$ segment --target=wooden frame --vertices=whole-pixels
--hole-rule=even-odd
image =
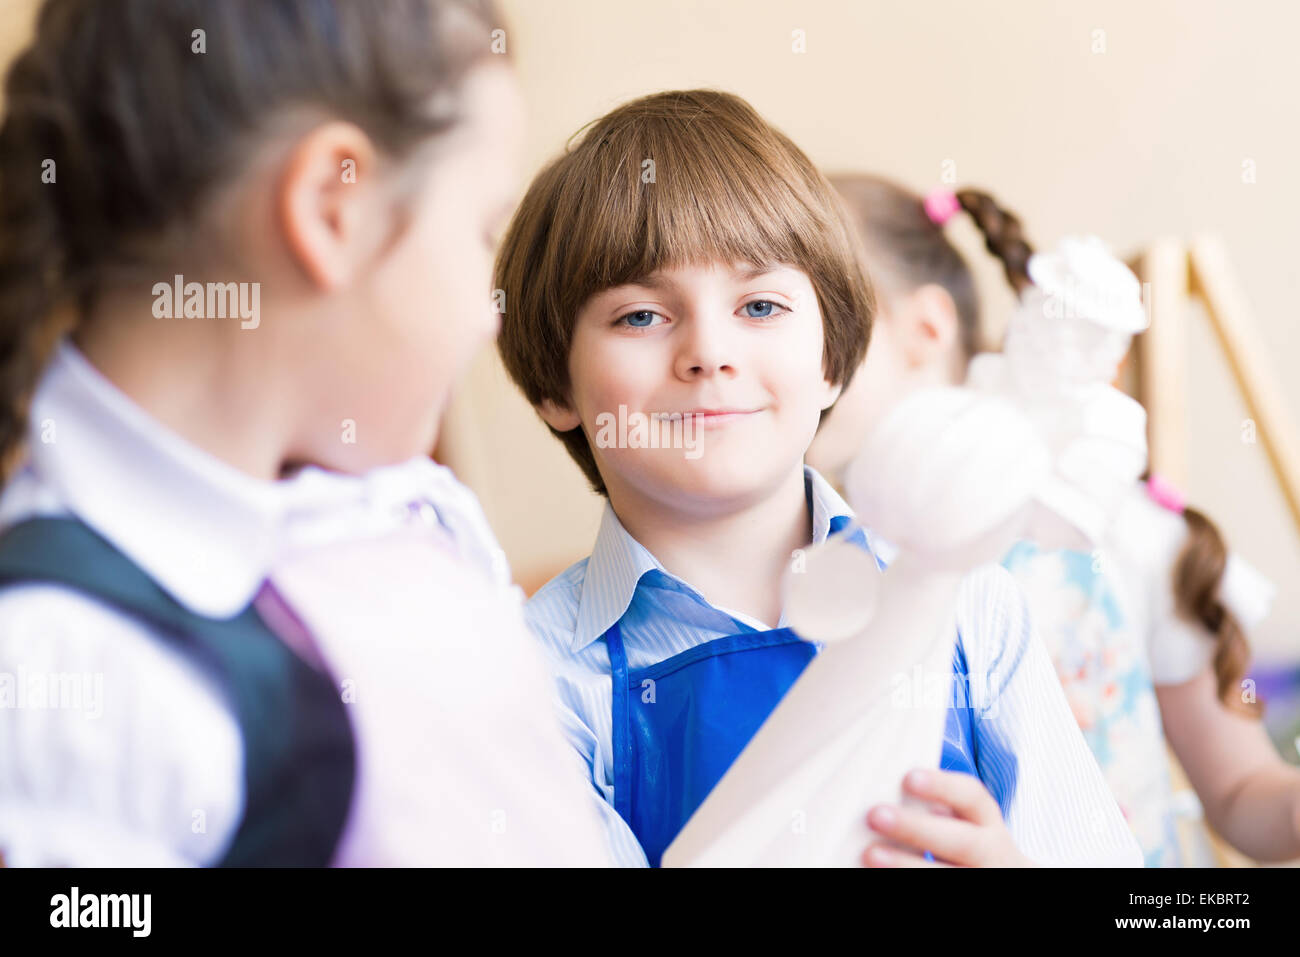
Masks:
[[[1180,487],[1186,487],[1188,475],[1187,434],[1185,399],[1187,387],[1187,354],[1186,319],[1189,301],[1188,251],[1179,239],[1165,238],[1153,243],[1138,259],[1135,270],[1144,283],[1150,326],[1146,333],[1136,339],[1138,397],[1148,414],[1149,467]]]
[[[1177,239],[1159,239],[1129,263],[1147,285],[1151,326],[1135,343],[1138,362],[1138,397],[1148,411],[1149,467],[1184,488],[1187,480],[1187,431],[1186,410],[1187,378],[1186,319],[1191,296],[1202,302],[1231,369],[1296,526],[1300,531],[1300,430],[1290,412],[1243,291],[1237,281],[1222,238],[1207,234],[1195,237],[1189,245]]]
[[[1147,332],[1135,340],[1138,397],[1148,412],[1149,468],[1186,488],[1188,436],[1186,400],[1188,383],[1186,321],[1193,296],[1202,303],[1254,423],[1256,438],[1262,442],[1296,527],[1300,530],[1300,437],[1245,296],[1232,269],[1226,246],[1220,237],[1208,234],[1195,236],[1189,245],[1177,238],[1162,238],[1128,262],[1146,285],[1151,325]],[[1204,827],[1220,866],[1254,866],[1254,862],[1234,850],[1205,823]],[[1176,791],[1191,787],[1172,752],[1168,753]]]

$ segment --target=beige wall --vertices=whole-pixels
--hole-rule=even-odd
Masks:
[[[531,116],[526,160],[530,174],[580,126],[626,98],[667,87],[717,86],[743,95],[828,169],[859,168],[888,173],[920,189],[936,183],[945,160],[954,162],[959,183],[985,186],[1022,214],[1037,244],[1048,245],[1067,232],[1095,231],[1126,252],[1159,235],[1217,229],[1227,238],[1293,412],[1300,418],[1300,331],[1295,305],[1300,297],[1300,194],[1296,38],[1300,33],[1300,6],[1284,2],[1045,2],[1041,0],[869,2],[853,0],[503,0]],[[463,476],[477,489],[522,581],[531,583],[586,553],[595,532],[599,506],[554,441],[516,395],[491,354],[484,354],[468,377],[451,428]],[[1220,523],[1235,544],[1284,587],[1276,611],[1256,640],[1266,658],[1300,655],[1300,543],[1266,470],[1262,446],[1239,441],[1244,408],[1201,317],[1192,315],[1190,423],[1194,431],[1188,492]],[[997,270],[960,223],[954,227],[978,272],[993,322],[1011,302]],[[26,30],[31,0],[0,0],[0,56],[9,53]],[[806,31],[806,54],[790,52],[794,29]],[[1254,160],[1258,182],[1242,183],[1242,161]],[[1105,53],[1092,53],[1096,30],[1104,31]]]

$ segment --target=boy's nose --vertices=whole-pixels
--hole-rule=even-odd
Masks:
[[[723,322],[704,318],[690,321],[675,360],[676,374],[684,380],[690,380],[735,372],[733,349]]]

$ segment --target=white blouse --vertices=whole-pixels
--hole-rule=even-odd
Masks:
[[[33,396],[28,460],[0,495],[0,529],[35,515],[76,515],[144,570],[179,603],[199,615],[223,619],[245,609],[269,579],[308,626],[337,679],[359,676],[351,719],[358,735],[358,778],[349,824],[336,863],[405,864],[603,864],[609,861],[588,791],[554,720],[550,681],[522,618],[522,599],[474,496],[446,469],[424,458],[353,477],[310,468],[289,480],[266,483],[240,473],[163,428],[98,373],[74,347],[62,344]],[[9,866],[204,865],[220,861],[243,812],[243,744],[235,717],[220,685],[149,626],[76,591],[50,584],[24,584],[0,589],[0,850]],[[338,566],[312,566],[311,557],[341,548]],[[383,577],[399,567],[406,577],[400,597]],[[385,566],[379,556],[409,556],[419,535],[419,557]],[[387,538],[400,539],[404,550],[375,548]],[[385,626],[383,642],[367,629]]]

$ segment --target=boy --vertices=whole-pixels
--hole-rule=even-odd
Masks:
[[[778,584],[791,552],[824,539],[851,520],[848,507],[802,459],[821,421],[865,353],[874,306],[852,237],[829,184],[797,147],[735,96],[706,90],[655,94],[616,108],[536,178],[513,221],[497,262],[497,283],[507,302],[499,344],[507,370],[608,503],[593,552],[542,588],[529,604],[529,621],[556,660],[570,737],[590,768],[618,860],[653,865],[817,650],[784,627]],[[968,774],[932,774],[908,790],[956,816],[898,807],[874,809],[868,823],[897,843],[863,856],[868,864],[925,864],[921,848],[951,864],[1138,863],[1137,849],[1075,725],[1013,585],[1001,569],[972,574],[960,600],[954,695],[942,765]],[[604,426],[632,418],[675,426],[699,441],[648,442]],[[972,708],[963,672],[990,690],[991,700]]]

